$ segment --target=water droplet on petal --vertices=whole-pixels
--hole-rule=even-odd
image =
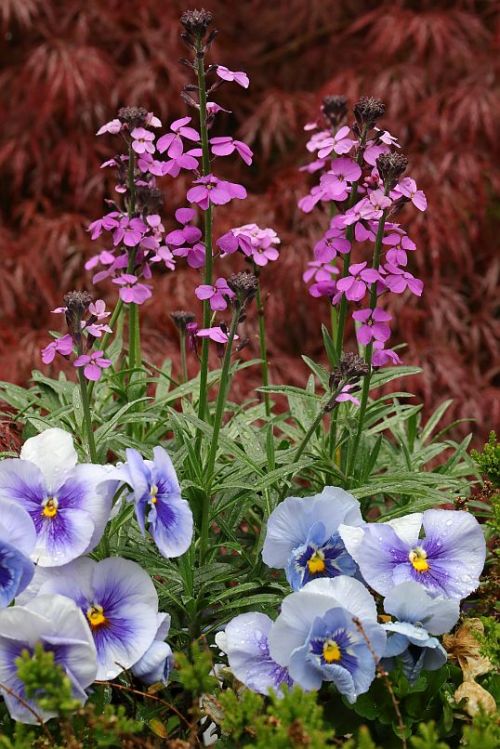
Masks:
[[[446,521],[446,526],[451,526],[453,523],[454,522],[450,519]]]

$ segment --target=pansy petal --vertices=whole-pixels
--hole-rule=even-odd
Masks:
[[[34,520],[37,533],[37,542],[31,556],[37,564],[48,567],[64,565],[80,556],[88,547],[95,529],[95,525],[89,513],[83,510],[71,508],[58,510],[54,517],[45,517],[40,513]]]
[[[167,558],[177,557],[185,553],[191,544],[193,529],[193,517],[188,501],[181,499],[173,501],[158,501],[155,507],[156,511],[156,517],[151,524],[151,533],[161,554]]]
[[[26,510],[14,501],[9,501],[1,499],[0,502],[0,541],[4,541],[9,543],[24,555],[29,556],[34,548],[36,541],[36,531],[32,519]]]
[[[66,476],[77,463],[77,454],[74,447],[72,436],[67,432],[58,428],[49,428],[38,435],[27,440],[22,447],[20,455],[21,459],[27,460],[37,465],[44,477],[49,491],[55,491],[64,481]]]

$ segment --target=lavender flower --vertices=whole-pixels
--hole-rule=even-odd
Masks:
[[[459,599],[464,598],[477,588],[485,559],[485,541],[481,527],[472,515],[464,511],[442,510],[428,510],[423,513],[411,514],[388,523],[370,523],[360,527],[350,527],[346,524],[339,527],[339,533],[348,551],[357,563],[367,584],[383,595],[388,595],[394,586],[409,580],[417,582],[433,595],[441,595],[447,598]],[[424,535],[420,537],[422,528]]]
[[[222,651],[227,654],[230,669],[236,678],[252,691],[267,695],[271,689],[279,693],[283,685],[292,686],[293,682],[286,668],[280,666],[270,657],[268,639],[273,622],[267,615],[254,612],[240,615],[232,619],[226,626],[224,632],[216,634],[216,643]]]
[[[95,548],[101,537],[110,512],[112,499],[117,484],[112,467],[78,463],[71,435],[55,427],[25,441],[19,459],[6,459],[0,463],[0,499],[16,503],[29,514],[36,530],[36,543],[31,552],[32,560],[43,566],[56,566],[65,564],[80,555]]]
[[[271,629],[269,637],[269,655],[280,665],[288,668],[291,677],[305,690],[318,690],[323,681],[333,682],[339,691],[352,703],[361,694],[367,691],[375,676],[375,663],[383,654],[386,642],[386,633],[377,622],[375,601],[363,584],[350,577],[340,576],[333,579],[314,580],[306,585],[301,590],[286,597],[282,603],[281,612]]]
[[[337,530],[340,524],[347,521],[354,526],[361,525],[363,521],[358,500],[339,487],[326,487],[321,494],[305,498],[289,497],[272,512],[268,520],[262,555],[264,563],[271,567],[285,569],[288,581],[293,589],[297,590],[315,578],[332,577],[340,575],[355,575],[356,565],[347,552]]]
[[[42,595],[22,606],[16,606],[0,611],[0,690],[11,717],[17,721],[29,724],[37,724],[37,714],[45,721],[56,716],[56,713],[43,710],[25,695],[25,687],[18,675],[17,659],[25,650],[33,654],[36,643],[41,643],[44,650],[54,653],[54,662],[62,668],[71,682],[73,697],[83,704],[87,701],[86,689],[92,684],[97,675],[96,649],[90,632],[83,615],[73,601],[58,595]],[[1,687],[9,688],[9,693]],[[31,712],[29,706],[35,713]]]
[[[82,611],[90,629],[97,653],[97,680],[112,679],[125,669],[132,667],[146,652],[153,642],[158,628],[158,597],[151,579],[141,567],[134,562],[117,557],[110,558],[97,562],[89,558],[81,557],[54,574],[51,570],[45,572],[44,581],[40,588],[40,596],[48,593],[59,594],[73,600]]]
[[[181,498],[181,491],[174,467],[166,450],[158,446],[153,449],[153,461],[143,459],[137,450],[131,448],[126,451],[127,463],[121,467],[121,475],[124,482],[128,484],[131,490],[127,498],[135,503],[135,511],[139,526],[144,535],[146,523],[161,554],[168,558],[182,555],[190,547],[193,531],[193,517],[188,502]]]

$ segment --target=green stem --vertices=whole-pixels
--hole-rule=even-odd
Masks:
[[[92,463],[98,463],[91,415],[89,394],[87,386],[87,381],[81,366],[78,370],[78,374],[84,422],[90,458]]]
[[[180,344],[181,370],[182,382],[187,382],[188,378],[187,364],[186,351],[186,334],[185,329],[181,328],[179,332],[180,338]]]
[[[204,59],[201,42],[196,56],[199,100],[199,118],[202,153],[201,171],[203,176],[210,174],[210,158],[208,138],[206,103],[206,88]],[[209,338],[203,338],[201,350],[200,379],[198,409],[198,418],[204,421],[207,415],[208,397],[208,374]],[[204,277],[204,284],[212,285],[213,265],[212,220],[212,207],[210,203],[204,214],[205,268]],[[204,300],[203,305],[203,328],[210,327],[211,311],[209,300]],[[198,429],[196,437],[196,442],[198,450],[201,442],[202,433]]]
[[[265,314],[261,291],[260,279],[257,284],[256,301],[259,329],[259,342],[261,362],[262,372],[262,378],[263,384],[266,388],[270,383],[269,375],[268,358],[266,341],[265,318]],[[271,414],[271,405],[269,393],[265,392],[264,395],[265,413],[268,418]]]
[[[358,424],[353,447],[348,465],[347,476],[351,475],[356,459],[363,428],[364,419],[367,407],[372,371],[372,361],[373,345],[371,341],[366,347],[365,352],[365,360],[368,365],[369,370],[363,380],[363,385],[360,406],[358,414]],[[372,266],[376,271],[379,268],[382,245],[382,241],[384,236],[384,229],[387,216],[387,210],[384,210],[379,220],[376,237],[374,251]],[[375,309],[377,301],[377,281],[370,286],[370,309]]]
[[[212,481],[218,446],[218,442],[230,379],[229,374],[233,343],[240,317],[241,308],[239,304],[234,310],[224,356],[216,404],[213,426],[213,431],[211,439],[206,471],[206,486],[203,498],[200,540],[200,564],[203,564],[208,544],[210,502]]]

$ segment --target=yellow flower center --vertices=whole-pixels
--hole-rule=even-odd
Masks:
[[[158,486],[157,488],[157,486],[153,484],[150,488],[150,501],[153,505],[157,503]]]
[[[417,572],[422,573],[428,571],[430,566],[427,560],[427,554],[422,548],[418,547],[409,552],[409,557],[408,557],[413,567]]]
[[[45,502],[42,511],[41,515],[47,518],[54,518],[57,514],[58,502],[55,497],[49,497]]]
[[[97,604],[93,604],[93,605],[89,607],[86,613],[88,619],[92,628],[97,628],[107,623],[107,618],[105,617],[103,607]]]
[[[326,566],[325,564],[324,555],[322,551],[316,550],[307,562],[307,565],[310,573],[315,574],[320,573],[324,571]]]
[[[323,645],[323,657],[326,662],[329,663],[335,662],[341,660],[342,656],[340,648],[334,640],[326,640]]]

